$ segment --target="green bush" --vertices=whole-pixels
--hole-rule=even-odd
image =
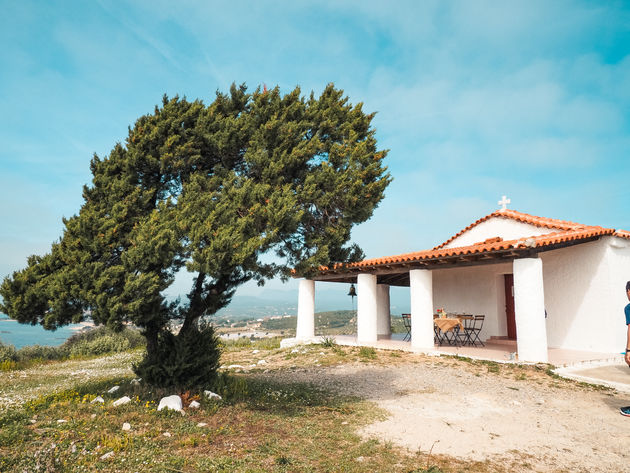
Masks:
[[[10,362],[16,362],[18,359],[17,351],[13,345],[4,344],[0,341],[0,363],[5,361]]]
[[[24,346],[17,352],[18,360],[22,362],[34,360],[56,360],[68,357],[68,351],[63,347],[55,347],[38,345]]]
[[[110,353],[115,353],[127,350],[130,348],[130,344],[128,340],[122,336],[112,335],[104,335],[104,336],[91,340],[86,340],[72,345],[70,349],[70,357],[75,357],[96,355],[100,355]]]
[[[135,373],[149,384],[165,388],[191,389],[197,387],[208,387],[213,385],[217,377],[220,354],[220,343],[211,324],[202,324],[197,328],[193,328],[182,334],[175,335],[165,330],[159,334],[157,352],[151,355],[147,354],[141,362],[134,366]]]

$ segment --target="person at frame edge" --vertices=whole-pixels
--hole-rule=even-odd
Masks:
[[[627,328],[627,338],[625,354],[625,362],[630,366],[630,304],[626,305],[624,310]],[[626,285],[626,291],[629,302],[630,300],[630,281],[628,281]]]
[[[624,310],[625,314],[627,329],[627,338],[625,354],[625,361],[630,367],[630,304],[626,305]],[[625,416],[630,417],[630,406],[620,407],[620,413]],[[629,302],[630,300],[630,281],[628,281],[626,285],[626,291]]]

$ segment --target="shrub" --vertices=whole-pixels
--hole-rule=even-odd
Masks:
[[[38,345],[24,346],[17,352],[18,360],[22,362],[34,360],[58,360],[67,357],[68,353],[67,350],[62,347],[55,347]]]
[[[376,350],[372,347],[361,347],[358,353],[360,357],[368,359],[375,359],[376,357]]]
[[[322,337],[320,343],[323,347],[329,348],[333,348],[337,345],[336,341],[334,337]]]
[[[0,342],[0,362],[6,362],[4,361],[12,362],[16,362],[18,359],[17,355],[17,351],[13,345],[6,345]]]
[[[151,355],[147,354],[141,362],[134,366],[135,373],[145,381],[152,385],[167,388],[171,387],[183,390],[198,387],[212,386],[217,378],[220,354],[220,343],[211,324],[200,324],[199,328],[193,328],[176,336],[167,331],[161,332],[158,338],[158,346],[155,354]]]
[[[91,340],[82,341],[73,345],[70,349],[70,356],[72,357],[96,355],[100,355],[110,353],[114,353],[124,351],[130,348],[130,343],[126,338],[115,335],[104,335],[104,336]]]

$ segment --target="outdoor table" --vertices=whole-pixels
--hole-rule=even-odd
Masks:
[[[464,329],[462,321],[458,318],[434,318],[434,324],[438,329],[436,332],[439,346],[446,342],[450,344],[457,344],[459,331]]]

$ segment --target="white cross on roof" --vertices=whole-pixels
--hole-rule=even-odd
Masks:
[[[502,206],[501,210],[506,210],[507,208],[507,204],[511,204],[511,200],[506,198],[506,197],[504,194],[499,202],[498,200],[498,204]]]

